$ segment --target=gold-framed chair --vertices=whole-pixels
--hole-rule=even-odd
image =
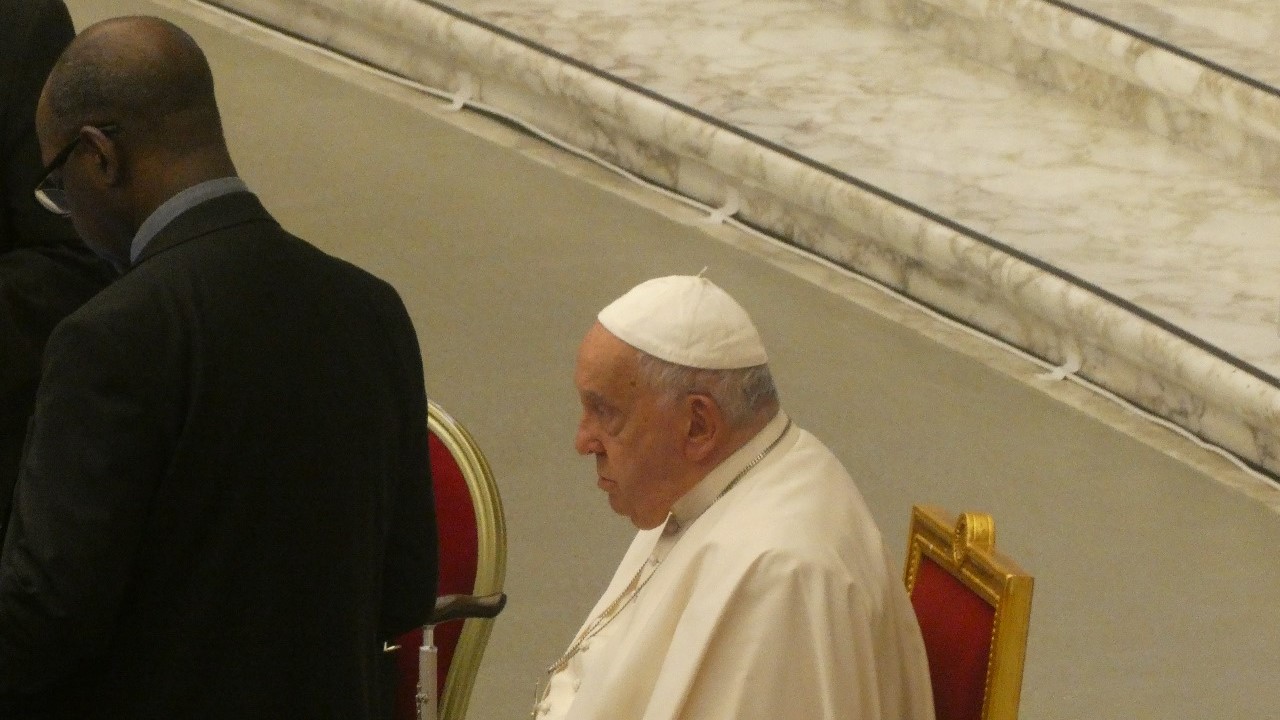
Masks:
[[[489,464],[471,434],[436,402],[428,401],[428,444],[435,497],[439,539],[439,595],[429,627],[401,635],[396,642],[397,681],[393,717],[397,720],[433,719],[463,720],[495,617],[505,604],[506,526],[500,495]]]
[[[937,720],[1017,720],[1034,581],[1016,562],[995,548],[995,522],[989,514],[968,512],[955,516],[940,507],[916,505],[912,510],[904,578],[922,633],[928,659]]]

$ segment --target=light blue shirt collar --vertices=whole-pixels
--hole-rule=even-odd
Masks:
[[[143,250],[158,233],[178,216],[196,206],[212,199],[236,192],[248,192],[248,187],[240,178],[232,176],[203,182],[181,191],[160,205],[140,226],[131,243],[130,250],[130,263],[136,263]]]

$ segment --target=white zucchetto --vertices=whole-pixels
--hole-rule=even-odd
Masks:
[[[719,370],[745,368],[767,363],[767,355],[756,328],[745,310],[727,293],[707,279],[699,276],[669,276],[649,280],[635,287],[600,311],[597,319],[611,333],[628,344],[659,359],[692,368]]]

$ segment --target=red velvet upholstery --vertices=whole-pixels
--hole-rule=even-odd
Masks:
[[[429,438],[430,461],[438,521],[439,543],[439,595],[473,594],[477,569],[478,547],[478,532],[471,494],[459,465],[444,444],[433,433]],[[402,649],[397,655],[399,678],[396,693],[394,720],[414,720],[416,716],[416,689],[418,673],[418,650],[422,642],[422,630],[415,630],[396,639]],[[463,622],[450,622],[434,628],[434,641],[438,649],[437,698],[443,697],[445,679],[463,626]]]
[[[926,555],[921,558],[911,597],[926,647],[934,696],[936,720],[981,720],[996,609]]]

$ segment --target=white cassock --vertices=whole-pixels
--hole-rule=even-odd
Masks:
[[[898,570],[889,566],[878,530],[857,488],[836,457],[810,433],[792,426],[781,411],[754,439],[723,463],[677,503],[666,526],[639,532],[583,629],[590,627],[639,576],[640,588],[626,605],[553,674],[534,715],[547,720],[922,720],[934,718],[924,645]],[[726,486],[757,456],[780,436],[782,441],[725,493]]]

